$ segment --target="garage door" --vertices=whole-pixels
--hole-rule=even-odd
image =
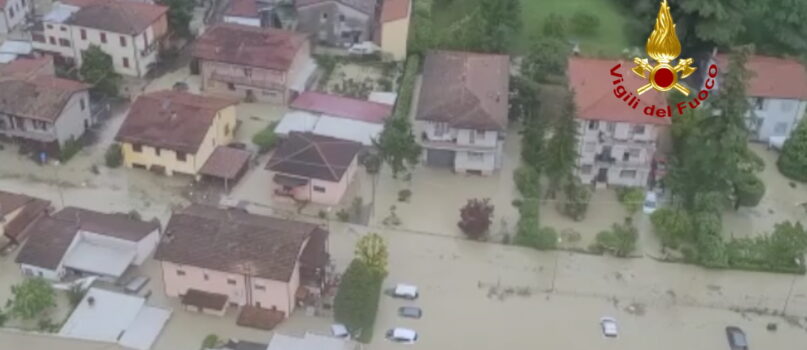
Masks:
[[[450,150],[427,149],[427,165],[431,166],[440,167],[448,167],[453,168],[454,164],[455,152]]]

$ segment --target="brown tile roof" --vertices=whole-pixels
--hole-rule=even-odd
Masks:
[[[290,107],[294,109],[304,110],[316,113],[381,124],[392,114],[392,106],[374,102],[335,95],[316,92],[311,91],[307,91],[298,96],[292,103]]]
[[[384,0],[382,7],[381,16],[380,20],[382,23],[394,21],[408,17],[411,7],[411,0]]]
[[[260,308],[255,306],[247,305],[242,308],[237,319],[236,324],[243,327],[247,327],[265,330],[272,330],[285,319],[285,314],[281,311]]]
[[[256,0],[232,0],[230,4],[225,12],[225,15],[230,16],[245,17],[258,18],[259,16],[258,8]]]
[[[135,35],[141,33],[145,30],[153,23],[166,14],[168,7],[164,6],[134,1],[110,0],[99,0],[97,1],[88,1],[65,22],[68,24],[85,27],[129,35]]]
[[[304,7],[315,5],[323,3],[332,2],[339,3],[352,8],[369,15],[373,15],[375,12],[375,8],[377,0],[296,0],[295,5],[297,9]]]
[[[493,130],[502,130],[507,127],[510,65],[508,56],[500,55],[445,51],[434,51],[429,53],[424,61],[423,76],[416,119],[430,121],[448,123],[451,127],[459,128]]]
[[[239,209],[222,209],[210,206],[194,204],[187,208],[174,212],[166,228],[164,237],[155,254],[155,259],[185,265],[288,282],[291,278],[301,250],[305,242],[318,227],[313,224],[251,214]]]
[[[19,58],[4,65],[0,65],[0,79],[7,78],[25,79],[31,76],[36,75],[45,74],[54,75],[55,73],[53,62],[53,57],[46,55],[41,57],[32,59],[24,58]]]
[[[18,79],[0,79],[0,112],[52,122],[56,121],[69,100],[77,92],[89,89],[90,86],[80,82],[58,78],[54,76],[44,75]]]
[[[141,144],[195,154],[211,126],[217,113],[222,109],[238,103],[237,100],[196,95],[185,92],[173,91],[160,91],[139,96],[132,106],[116,137],[117,141]]]
[[[338,183],[362,147],[361,143],[307,133],[291,132],[288,137],[275,151],[272,157],[266,165],[266,169],[281,173],[295,175],[307,178],[314,178]]]
[[[202,36],[197,39],[193,49],[193,56],[205,60],[217,61],[246,66],[285,71],[289,69],[297,53],[308,39],[306,35],[289,31],[271,28],[259,28],[235,24],[217,24],[206,31]]]
[[[13,240],[19,242],[25,238],[24,232],[29,227],[37,220],[47,213],[50,206],[49,201],[10,192],[0,191],[0,219],[14,211],[22,209],[17,215],[8,222],[4,222],[4,235]]]
[[[577,117],[581,119],[617,122],[669,125],[672,119],[647,116],[643,112],[644,107],[651,105],[662,107],[667,107],[665,95],[652,89],[640,96],[640,101],[636,109],[631,108],[627,103],[616,97],[613,92],[615,87],[612,82],[615,78],[611,76],[610,70],[621,62],[619,72],[624,78],[623,86],[629,91],[635,93],[638,88],[646,83],[629,70],[634,65],[630,62],[611,60],[580,58],[575,57],[569,60],[568,69],[569,88],[575,92],[575,102],[577,109]]]
[[[16,259],[17,263],[37,266],[49,269],[54,269],[58,266],[79,230],[137,242],[159,227],[159,222],[147,222],[131,219],[125,214],[108,214],[71,207],[67,207],[49,217],[43,217],[25,230],[24,235],[29,237]]]
[[[252,153],[248,151],[225,146],[218,146],[211,155],[199,171],[200,174],[208,175],[218,178],[231,180],[236,178],[241,171],[249,162]]]
[[[213,293],[203,291],[195,289],[188,289],[181,301],[183,305],[187,305],[199,307],[212,310],[220,310],[224,309],[228,301],[228,296],[223,294]]]
[[[0,218],[24,206],[30,202],[35,199],[26,195],[13,193],[10,192],[0,191]]]
[[[746,68],[753,73],[747,85],[747,95],[753,97],[763,97],[774,98],[807,100],[807,71],[804,66],[799,61],[792,59],[787,59],[757,55],[751,55],[746,64]],[[715,57],[721,73],[726,72],[728,65],[728,55],[723,54],[719,54]]]

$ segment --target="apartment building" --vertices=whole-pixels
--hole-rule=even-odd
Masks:
[[[127,76],[143,77],[157,60],[161,41],[166,35],[168,30],[167,19],[167,7],[148,3],[122,0],[63,0],[54,4],[52,10],[44,16],[41,24],[33,33],[34,49],[52,54],[59,60],[79,66],[83,63],[82,53],[91,46],[97,46],[112,57],[113,65],[116,72]]]
[[[638,108],[632,108],[620,99],[614,96],[612,81],[609,71],[620,62],[611,60],[572,58],[568,66],[569,86],[575,95],[579,133],[577,175],[583,183],[592,184],[600,188],[610,185],[640,187],[648,186],[651,177],[653,160],[656,155],[659,135],[667,129],[671,122],[671,118],[660,118],[643,114],[643,109],[650,105],[666,107],[664,95],[652,90],[641,95]],[[629,71],[630,65],[623,62],[620,71],[625,79],[623,84],[628,91],[634,91],[645,83]]]
[[[445,51],[435,51],[429,53],[424,61],[422,83],[418,100],[414,128],[424,149],[423,163],[430,166],[451,168],[458,173],[489,175],[502,167],[502,152],[508,121],[509,69],[509,58],[504,55],[498,55]]]
[[[17,26],[25,21],[27,17],[31,14],[32,8],[31,4],[34,0],[0,0],[0,34],[6,34],[12,31]]]
[[[297,29],[311,35],[321,44],[339,47],[344,47],[371,40],[373,27],[376,21],[378,0],[296,0],[295,4],[298,21]]]

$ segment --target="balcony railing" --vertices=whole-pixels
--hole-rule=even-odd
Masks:
[[[609,153],[601,153],[595,155],[595,161],[600,162],[602,162],[612,164],[616,162],[616,159]]]

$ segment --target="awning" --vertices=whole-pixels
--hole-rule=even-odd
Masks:
[[[228,300],[228,296],[223,294],[211,293],[190,288],[182,298],[182,304],[185,305],[200,307],[206,309],[219,311],[224,309],[226,307]]]
[[[273,178],[274,182],[280,185],[284,186],[293,187],[297,187],[302,186],[308,184],[309,180],[301,178],[289,176],[281,174],[276,174]]]
[[[232,180],[237,178],[238,176],[247,165],[251,157],[251,153],[248,151],[225,146],[218,146],[211,155],[200,170],[200,174],[206,175],[222,179]]]

